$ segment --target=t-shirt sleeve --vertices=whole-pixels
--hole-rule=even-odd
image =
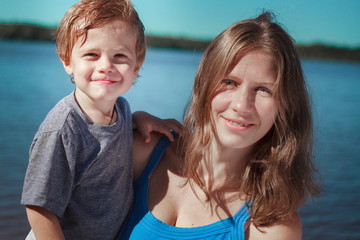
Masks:
[[[61,132],[57,131],[52,131],[50,132],[42,133],[35,138],[30,148],[30,154],[28,167],[25,177],[21,203],[25,205],[33,205],[43,207],[58,216],[61,217],[66,207],[71,195],[73,180],[73,173],[74,171],[70,159],[73,154],[71,153],[72,149],[67,140]]]

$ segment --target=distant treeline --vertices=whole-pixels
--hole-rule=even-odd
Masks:
[[[318,44],[316,45],[297,45],[297,47],[300,57],[304,58],[317,59],[342,60],[351,61],[360,61],[360,48],[356,49],[337,48]],[[20,24],[0,24],[0,39],[21,39],[32,40],[53,41],[54,38],[55,28],[49,28],[32,25]],[[147,46],[154,47],[162,47],[173,48],[188,49],[202,51],[209,45],[210,41],[203,41],[180,38],[162,37],[146,35]]]

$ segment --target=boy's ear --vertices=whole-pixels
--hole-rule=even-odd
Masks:
[[[65,70],[69,75],[73,74],[72,65],[71,67],[70,61],[66,61],[62,59],[61,60],[61,61]]]
[[[139,63],[138,63],[135,68],[134,71],[134,78],[137,78],[139,75],[138,74],[143,63],[143,62]]]
[[[139,75],[138,74],[140,69],[138,66],[136,69],[135,67],[134,73],[134,77],[133,75],[134,79],[138,77]]]

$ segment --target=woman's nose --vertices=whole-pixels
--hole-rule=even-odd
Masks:
[[[232,108],[233,110],[242,114],[250,112],[253,105],[253,97],[249,89],[243,88],[242,89],[240,88],[239,90],[233,93],[232,102]]]

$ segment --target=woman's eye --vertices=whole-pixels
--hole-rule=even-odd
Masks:
[[[222,83],[226,85],[233,86],[238,86],[238,83],[230,79],[226,79],[222,80]]]
[[[260,92],[265,93],[269,95],[272,95],[273,94],[272,90],[268,89],[270,88],[260,86],[260,88],[259,86],[256,90]]]

